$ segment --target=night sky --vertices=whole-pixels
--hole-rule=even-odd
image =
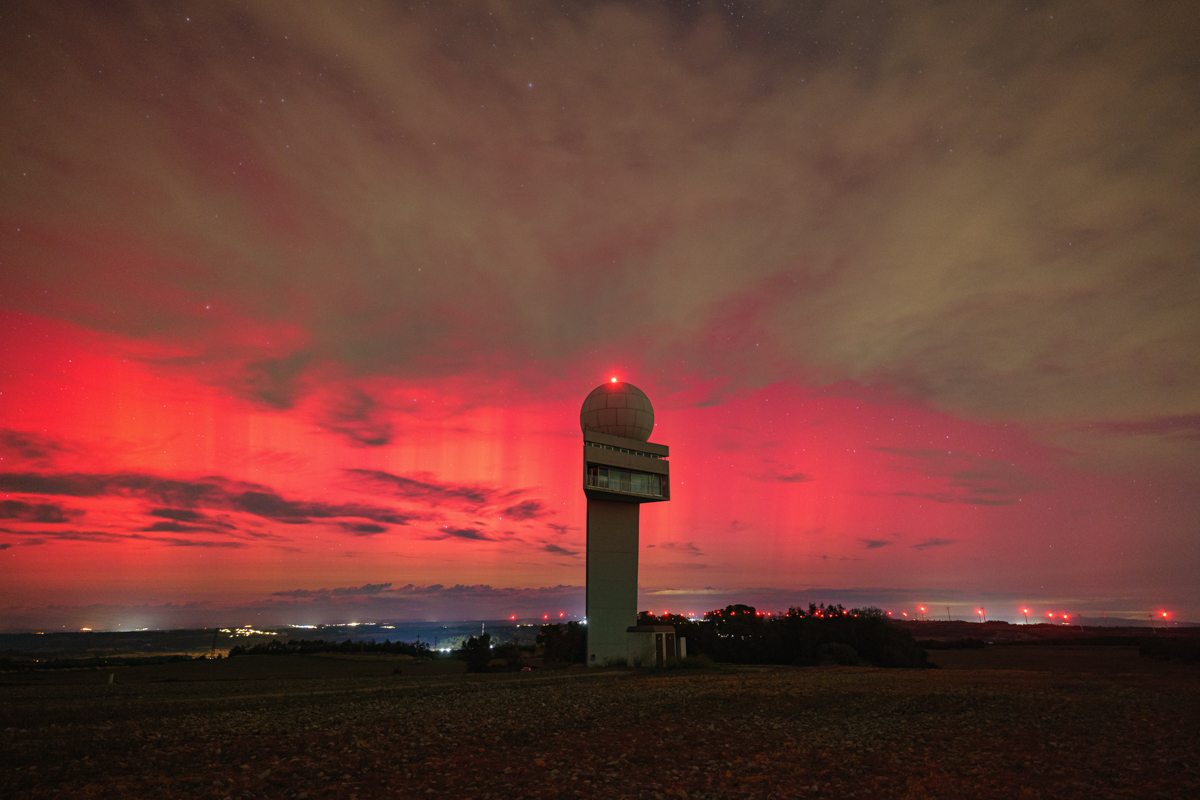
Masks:
[[[418,4],[4,3],[0,18],[0,630],[582,615],[585,519],[578,410],[589,390],[614,377],[642,388],[656,405],[655,441],[671,446],[672,502],[642,506],[641,608],[698,613],[738,600],[776,611],[808,601],[859,604],[1016,620],[1023,605],[1045,613],[1200,619],[1200,6],[1184,3],[526,3]]]

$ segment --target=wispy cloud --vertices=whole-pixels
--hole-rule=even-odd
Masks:
[[[361,523],[341,522],[340,527],[347,532],[357,536],[370,536],[387,532],[388,527],[374,523]]]
[[[13,500],[0,501],[0,519],[7,519],[35,523],[65,523],[84,515],[82,510],[68,508],[58,504],[44,503],[30,503]]]
[[[46,465],[63,455],[71,452],[73,448],[61,439],[47,434],[9,429],[0,429],[0,452],[4,453],[10,461],[22,461],[40,465]]]
[[[1143,420],[1109,421],[1101,421],[1089,423],[1082,427],[1086,430],[1116,436],[1159,436],[1173,439],[1196,440],[1200,439],[1200,414],[1156,417]]]
[[[501,513],[504,517],[519,521],[534,519],[548,515],[550,513],[539,500],[526,500],[502,510]]]
[[[936,547],[943,547],[953,544],[958,540],[933,537],[911,546],[915,549],[920,550]]]
[[[386,592],[393,586],[391,582],[375,584],[365,584],[355,587],[341,587],[330,589],[324,588],[316,590],[298,589],[272,592],[272,596],[298,598],[375,596]]]
[[[752,480],[763,482],[798,483],[814,481],[812,477],[798,470],[781,465],[774,465],[762,472],[748,474]]]
[[[937,485],[927,490],[913,489],[892,492],[892,496],[905,496],[921,498],[941,503],[960,503],[974,505],[1009,505],[1017,503],[1024,495],[1045,491],[1050,487],[1044,480],[1027,474],[1011,462],[987,458],[968,453],[920,448],[901,448],[875,447],[876,451],[888,454],[896,458],[892,468],[896,471],[918,473]]]
[[[240,512],[285,524],[306,524],[314,521],[344,518],[358,518],[394,525],[405,525],[414,520],[429,519],[427,514],[356,503],[334,503],[288,499],[266,486],[211,476],[195,480],[171,479],[144,473],[63,473],[53,474],[31,473],[0,473],[0,491],[39,495],[86,497],[118,496],[139,498],[174,507],[153,509],[151,514],[181,521],[186,514],[179,511],[206,508]]]
[[[478,528],[453,527],[448,525],[438,529],[433,533],[423,538],[434,540],[457,539],[476,541],[494,541],[494,538],[490,536],[483,530]]]
[[[893,543],[885,540],[862,538],[858,540],[868,549],[880,549]]]
[[[406,477],[378,470],[348,469],[346,473],[358,483],[387,489],[395,496],[433,506],[448,504],[464,507],[471,510],[477,510],[491,503],[497,494],[495,489],[477,485],[463,485],[437,482],[430,476],[422,474],[418,477]]]
[[[692,542],[677,542],[669,541],[647,545],[646,548],[655,548],[679,554],[693,556],[702,556],[703,552]]]
[[[369,447],[379,447],[391,444],[393,437],[393,426],[386,409],[382,408],[376,400],[358,387],[351,387],[342,394],[336,397],[319,417],[317,421],[320,426],[342,437],[356,446]]]

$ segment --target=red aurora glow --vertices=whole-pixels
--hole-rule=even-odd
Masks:
[[[879,604],[914,618],[953,605],[959,618],[1060,614],[1200,619],[1196,522],[1200,517],[1200,242],[1195,203],[1197,112],[1188,61],[1197,11],[1188,3],[1141,14],[1063,4],[1028,12],[956,2],[899,16],[876,10],[847,22],[797,7],[752,9],[738,22],[711,11],[602,3],[523,14],[466,8],[234,9],[175,5],[62,8],[27,2],[0,11],[5,93],[0,248],[0,628],[205,624],[245,613],[267,622],[582,614],[584,501],[579,470],[578,406],[595,385],[618,377],[643,389],[656,406],[656,441],[671,445],[672,503],[642,507],[642,607],[706,609],[741,600],[774,610],[811,601]]]

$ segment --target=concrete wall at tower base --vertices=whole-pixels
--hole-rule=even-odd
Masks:
[[[628,654],[627,629],[636,623],[637,613],[639,508],[637,504],[589,499],[587,506],[587,585],[586,604],[587,626],[587,665],[597,666],[626,661]]]

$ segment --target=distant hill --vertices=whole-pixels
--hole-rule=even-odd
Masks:
[[[1152,631],[1148,623],[1136,624],[1132,621],[1122,620],[1083,618],[1082,625],[1075,623],[1069,625],[1044,623],[1026,624],[1015,624],[999,621],[981,623],[964,621],[892,621],[897,625],[907,630],[918,640],[951,641],[967,639],[975,639],[994,642],[1014,642],[1067,641],[1105,637],[1127,637],[1140,639],[1151,635],[1200,636],[1200,625],[1189,623],[1171,623],[1165,626],[1157,624]],[[1108,624],[1094,624],[1099,621]]]

